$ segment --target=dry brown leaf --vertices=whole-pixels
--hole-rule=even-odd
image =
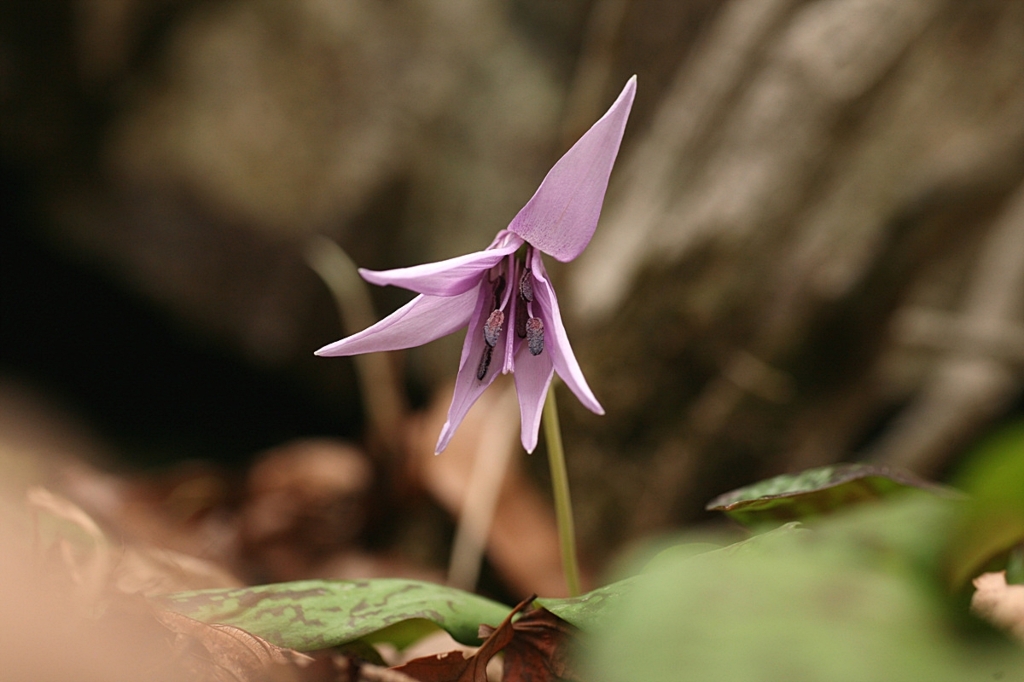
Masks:
[[[972,597],[971,608],[976,614],[1002,629],[1009,631],[1020,641],[1024,641],[1024,585],[1007,585],[1005,571],[983,574],[973,580],[976,591]]]
[[[453,651],[460,651],[468,656],[475,652],[478,648],[458,643],[450,634],[443,630],[438,630],[416,641],[400,651],[396,651],[390,659],[385,656],[392,666],[397,666],[418,658],[423,658]]]
[[[488,682],[487,665],[492,658],[506,647],[513,638],[514,634],[512,619],[531,604],[535,597],[531,596],[515,607],[497,628],[482,625],[481,632],[486,628],[488,633],[486,639],[475,653],[467,655],[462,651],[457,650],[416,659],[392,669],[403,673],[421,682]]]
[[[308,439],[292,442],[267,452],[254,464],[247,477],[245,502],[242,508],[239,528],[242,555],[255,566],[266,581],[285,581],[308,577],[313,568],[328,558],[350,548],[362,533],[368,516],[373,475],[369,459],[363,451],[345,442],[328,439]]]
[[[68,579],[68,566],[47,561],[47,557],[32,551],[32,540],[15,532],[19,524],[13,522],[4,502],[0,499],[0,654],[0,677],[6,682],[36,682],[40,680],[74,680],[84,682],[135,682],[142,679],[151,682],[173,682],[188,678],[166,646],[165,631],[156,623],[148,609],[135,609],[135,602],[121,598],[113,602],[105,601],[102,609],[93,599],[92,588]]]
[[[137,545],[124,548],[117,558],[113,569],[112,587],[122,593],[149,596],[204,589],[239,587],[243,586],[242,581],[214,562],[166,549]]]
[[[581,679],[572,662],[570,655],[577,631],[575,627],[542,607],[527,612],[511,625],[515,634],[505,649],[503,682],[554,682],[558,680],[570,680],[577,681]]]
[[[296,651],[278,646],[246,631],[233,626],[204,623],[170,611],[156,611],[156,617],[173,635],[173,649],[179,660],[188,668],[194,679],[200,682],[289,682],[303,679],[301,671],[314,663],[312,658]]]
[[[229,506],[230,484],[225,474],[211,465],[195,462],[185,462],[166,471],[130,477],[99,471],[81,462],[62,470],[60,489],[91,516],[128,544],[142,543],[209,560],[224,566],[231,565],[237,546],[237,521]]]
[[[580,681],[580,677],[570,659],[570,651],[574,642],[576,630],[572,625],[543,608],[527,609],[534,602],[532,597],[519,604],[497,628],[481,624],[480,633],[486,640],[475,653],[455,650],[415,659],[395,669],[423,682],[488,682],[487,664],[498,652],[505,652],[501,678],[504,682],[557,682],[561,680]],[[513,622],[513,617],[524,611],[523,615]]]
[[[28,504],[35,515],[36,532],[49,538],[36,537],[36,545],[45,551],[56,551],[73,583],[77,585],[75,602],[93,607],[110,590],[131,594],[151,595],[210,588],[241,586],[241,582],[224,569],[209,561],[170,550],[161,549],[142,544],[122,545],[109,539],[92,517],[70,500],[41,487],[32,487],[25,493]]]

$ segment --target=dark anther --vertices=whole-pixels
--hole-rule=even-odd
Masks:
[[[484,338],[487,345],[492,348],[496,345],[505,319],[504,313],[500,310],[494,310],[489,316],[483,328]]]
[[[542,353],[544,349],[544,327],[543,323],[539,318],[531,317],[526,324],[526,335],[528,342],[528,346],[531,354],[536,356]]]
[[[534,299],[532,277],[532,272],[529,268],[525,268],[519,280],[519,295],[526,301],[531,303]]]
[[[477,379],[482,381],[486,375],[492,358],[493,348],[492,346],[485,346],[484,350],[477,372]]]
[[[518,302],[515,308],[515,331],[518,338],[525,338],[527,333],[526,329],[526,325],[529,315],[525,302]]]

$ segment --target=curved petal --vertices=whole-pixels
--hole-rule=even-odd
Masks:
[[[477,297],[477,291],[471,291],[456,296],[442,297],[420,295],[398,310],[370,327],[362,331],[325,346],[314,352],[319,356],[346,356],[370,352],[398,350],[423,344],[454,332],[468,323]]]
[[[554,290],[550,283],[539,251],[533,250],[531,262],[534,280],[534,303],[540,307],[540,315],[545,327],[545,347],[543,355],[550,354],[554,370],[567,386],[588,409],[597,414],[604,414],[604,410],[591,391],[576,360],[563,325]],[[518,357],[516,371],[519,372]]]
[[[379,286],[393,285],[420,293],[432,296],[451,296],[460,294],[475,288],[483,273],[517,250],[523,243],[522,239],[515,235],[509,234],[502,244],[480,251],[433,263],[383,271],[359,270],[360,274],[366,281]]]
[[[526,344],[520,344],[516,354],[514,376],[521,416],[521,439],[523,447],[528,453],[532,453],[537,445],[543,407],[554,372],[551,353],[544,352],[536,356],[531,355]]]
[[[459,371],[456,379],[453,397],[449,410],[447,420],[442,429],[435,451],[439,453],[443,451],[473,404],[501,372],[506,344],[510,342],[509,325],[505,323],[495,347],[491,351],[491,359],[482,380],[477,378],[481,360],[487,347],[484,340],[483,327],[490,311],[492,293],[488,285],[481,283],[480,287],[473,293],[477,300],[467,331],[463,347]]]
[[[608,111],[553,166],[534,195],[510,223],[508,230],[517,234],[534,246],[563,262],[576,258],[589,243],[596,228],[612,168],[616,158],[635,94],[636,79],[633,75]]]

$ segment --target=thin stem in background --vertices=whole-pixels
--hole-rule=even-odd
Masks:
[[[459,514],[449,565],[447,585],[475,592],[482,562],[501,492],[513,455],[522,452],[518,438],[519,421],[516,411],[518,407],[511,382],[496,382],[491,394],[481,396],[482,405],[490,409],[489,428],[481,432],[476,447],[469,481]]]
[[[331,291],[339,311],[345,335],[367,328],[377,322],[366,286],[360,277],[356,266],[340,246],[326,237],[315,235],[307,242],[305,256],[308,264],[321,278]],[[405,402],[400,388],[401,384],[386,355],[379,352],[353,357],[361,392],[366,404],[368,420],[375,435],[384,445],[389,457],[394,457],[401,447],[399,438],[405,407]]]
[[[569,595],[576,596],[581,593],[580,578],[576,552],[575,535],[571,501],[568,478],[553,382],[549,387],[543,410],[543,423],[552,483],[555,510],[563,567]]]

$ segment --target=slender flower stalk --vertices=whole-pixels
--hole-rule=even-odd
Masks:
[[[581,582],[576,549],[574,523],[568,477],[554,388],[553,384],[549,386],[543,413],[543,420],[552,486],[563,569],[569,596],[578,596],[581,592]]]
[[[442,452],[473,403],[500,373],[513,373],[520,407],[522,446],[531,453],[537,444],[542,408],[555,373],[587,408],[600,415],[604,411],[587,384],[566,335],[555,294],[542,259],[543,252],[564,263],[577,257],[591,240],[597,224],[608,183],[635,94],[636,78],[631,78],[609,110],[553,166],[534,195],[485,250],[442,261],[387,271],[359,270],[363,278],[372,284],[401,286],[419,294],[412,301],[369,328],[316,350],[320,356],[346,356],[418,346],[468,326],[452,402],[435,450]]]

